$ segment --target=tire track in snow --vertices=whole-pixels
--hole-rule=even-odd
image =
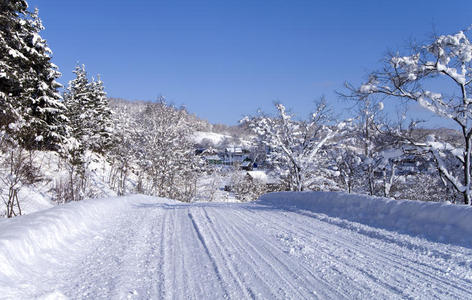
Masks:
[[[205,203],[185,204],[160,200],[144,205],[131,205],[130,210],[106,219],[93,231],[86,232],[68,245],[67,249],[56,249],[37,259],[42,269],[32,266],[31,290],[21,291],[22,298],[35,298],[57,290],[74,299],[91,298],[166,299],[243,299],[271,298],[286,299],[319,298],[324,299],[359,298],[449,298],[472,299],[472,292],[468,288],[472,283],[472,249],[430,242],[414,237],[312,212],[270,208],[256,204],[219,204]],[[45,266],[49,272],[42,272]]]
[[[430,271],[434,272],[434,268],[431,270],[420,270],[422,265],[418,265],[415,261],[411,260],[409,264],[405,265],[405,260],[408,256],[398,254],[391,250],[389,244],[385,249],[385,242],[377,240],[369,236],[365,237],[371,241],[367,248],[365,244],[358,246],[352,243],[353,235],[362,235],[354,231],[341,227],[336,229],[338,233],[343,233],[343,238],[338,237],[339,234],[333,234],[333,231],[326,231],[326,226],[320,225],[319,222],[324,220],[311,220],[301,223],[304,219],[297,216],[295,211],[291,217],[291,223],[279,213],[271,213],[265,212],[270,216],[264,216],[248,209],[259,218],[262,217],[267,221],[273,225],[273,231],[280,229],[280,224],[284,224],[283,228],[295,227],[289,234],[305,240],[310,236],[316,238],[309,240],[309,244],[322,244],[336,246],[325,250],[325,254],[329,255],[338,261],[340,257],[333,257],[332,252],[337,250],[335,248],[355,250],[355,255],[351,255],[345,263],[356,266],[365,266],[365,262],[356,257],[369,257],[374,258],[376,263],[381,262],[384,266],[379,267],[370,265],[365,268],[368,273],[370,268],[378,272],[370,274],[373,278],[381,279],[383,275],[387,274],[387,276],[400,275],[402,280],[398,282],[398,278],[389,277],[389,281],[394,281],[402,287],[406,289],[412,286],[412,282],[424,284],[425,279],[429,278],[429,284],[436,287],[433,291],[438,296],[440,295],[445,296],[442,292],[446,291],[449,292],[449,297],[453,296],[462,298],[466,295],[470,296],[470,292],[462,288],[461,285],[468,286],[462,282],[452,285],[451,282],[457,281],[452,277],[446,280],[441,277],[432,275]],[[305,228],[318,228],[316,233],[310,231]],[[405,251],[405,249],[397,245],[395,249]],[[401,270],[402,274],[392,272],[392,270]],[[349,234],[348,239],[344,239],[344,234]],[[394,291],[398,292],[399,288],[395,286]],[[409,274],[412,276],[404,278],[405,274]],[[365,249],[373,249],[373,251],[369,251]],[[298,223],[298,227],[293,225]],[[312,218],[307,216],[305,219]],[[334,224],[329,223],[330,227]],[[388,269],[388,273],[384,272]]]
[[[228,234],[227,226],[222,226],[215,216],[212,220],[208,214],[208,210],[205,208],[205,213],[207,218],[213,227],[214,231],[219,237],[220,245],[224,245],[227,247],[220,247],[221,251],[225,251],[228,260],[231,260],[234,265],[234,269],[237,270],[235,276],[239,276],[242,284],[248,292],[251,298],[255,298],[262,294],[270,298],[276,297],[274,293],[270,290],[269,283],[263,280],[256,268],[258,264],[251,255],[248,255],[247,250],[247,245],[242,244],[241,240],[234,239],[234,237]],[[259,291],[253,290],[250,286],[257,287]]]
[[[198,239],[203,247],[204,250],[212,265],[214,271],[218,280],[221,284],[224,290],[224,297],[227,298],[230,294],[227,287],[227,283],[223,280],[223,277],[214,257],[210,252],[210,251],[198,225],[197,224],[193,216],[189,210],[188,215],[189,219],[190,219]]]
[[[156,294],[163,299],[165,299],[167,295],[166,284],[168,277],[165,272],[167,268],[166,259],[166,255],[167,251],[166,251],[168,243],[166,238],[168,235],[169,222],[168,213],[162,213],[162,224],[159,236],[155,237],[160,239],[159,258],[159,269],[158,274],[155,276],[158,277],[156,284],[157,290]]]
[[[402,291],[395,286],[384,282],[379,282],[379,278],[365,271],[370,269],[369,268],[365,269],[360,268],[355,264],[351,263],[348,261],[340,262],[341,257],[333,254],[340,250],[344,250],[349,248],[332,247],[328,250],[322,251],[325,256],[323,258],[325,263],[329,266],[329,270],[332,274],[337,276],[331,280],[330,285],[336,285],[339,289],[341,286],[350,297],[353,297],[354,291],[357,291],[358,296],[365,295],[373,291],[372,289],[366,290],[366,288],[376,286],[375,293],[369,297],[384,295],[382,297],[392,297],[392,291],[394,295],[402,294]],[[280,219],[272,218],[268,218],[273,225],[274,231],[280,233],[287,229],[274,220],[280,221]],[[310,260],[306,260],[307,264],[311,266],[312,272],[317,272],[320,267],[322,268],[326,266],[315,265],[311,262],[320,257],[318,252]],[[260,220],[260,216],[256,213],[249,211],[257,216],[253,220]],[[278,237],[278,234],[269,233],[270,236]],[[238,211],[234,211],[235,214],[242,214]],[[341,285],[347,282],[351,284],[345,285]],[[325,244],[319,242],[315,244]],[[247,216],[243,219],[247,220]],[[293,246],[293,243],[288,242]],[[351,283],[356,283],[355,286]]]
[[[177,233],[179,231],[177,245],[179,245],[180,252],[179,258],[181,262],[180,264],[181,268],[178,273],[182,274],[182,279],[179,285],[179,290],[181,293],[178,298],[187,298],[196,299],[197,286],[195,280],[194,276],[190,275],[191,259],[191,252],[189,246],[184,242],[184,238],[187,239],[187,237],[182,233],[190,231],[185,229],[186,223],[181,221],[176,229]],[[175,210],[176,213],[179,214],[179,220],[182,214],[181,210]],[[187,215],[189,209],[185,209]]]
[[[344,265],[349,267],[351,271],[354,270],[357,272],[365,273],[363,274],[377,283],[375,284],[385,286],[398,294],[402,294],[402,290],[390,282],[396,281],[391,278],[387,279],[383,278],[389,274],[385,273],[385,268],[380,269],[371,264],[367,266],[365,265],[365,261],[371,261],[367,259],[363,261],[357,260],[357,256],[363,258],[372,257],[371,253],[366,254],[365,252],[360,255],[360,253],[352,251],[353,245],[348,243],[344,244],[340,244],[332,234],[328,237],[321,239],[318,231],[316,235],[318,239],[309,241],[309,244],[324,244],[331,243],[335,247],[324,249],[325,256],[331,257],[330,261],[341,261]],[[289,236],[294,236],[298,241],[302,240],[306,240],[305,237],[300,237],[295,234],[296,229],[294,232],[289,232]],[[396,270],[399,269],[397,265],[393,264],[389,266]],[[341,249],[343,251],[339,254],[337,249]],[[346,253],[350,259],[346,261]],[[376,262],[380,261],[376,257]],[[391,261],[386,261],[388,265]],[[379,283],[379,279],[383,279]]]
[[[335,282],[339,289],[340,286],[339,281],[342,284],[346,282],[356,282],[356,285],[349,284],[349,285],[343,287],[349,298],[353,296],[353,290],[357,291],[358,295],[365,295],[367,292],[364,287],[377,286],[375,292],[375,296],[383,295],[384,298],[391,294],[393,290],[397,294],[402,294],[402,291],[390,284],[379,283],[377,277],[373,276],[369,273],[365,273],[366,269],[359,268],[356,264],[351,263],[347,261],[340,263],[340,256],[333,254],[339,250],[349,249],[347,248],[333,247],[328,250],[322,250],[324,261],[329,267],[329,271],[337,276],[329,282],[332,286]],[[287,228],[279,225],[280,219],[267,217],[266,221],[272,224],[273,228],[273,232],[268,232],[268,235],[278,238],[280,244],[281,232],[287,232]],[[294,245],[293,241],[287,241],[286,237],[292,237],[289,233],[283,237],[283,238],[292,249],[284,251],[288,252],[292,252],[294,246],[302,247],[302,245]],[[311,261],[307,261],[308,265],[311,266],[311,273],[318,272],[319,265],[312,264]],[[261,215],[249,210],[248,212],[255,215],[254,220],[260,219]],[[326,244],[319,241],[315,243],[318,246]],[[242,214],[241,212],[235,211],[234,214]],[[320,258],[317,252],[316,258]],[[358,283],[360,280],[364,280],[364,282]],[[247,217],[243,218],[247,220]]]
[[[301,273],[305,272],[303,278],[307,279],[311,277],[317,281],[314,285],[313,282],[310,286],[314,287],[313,293],[317,295],[321,294],[320,299],[331,299],[350,298],[350,295],[339,290],[338,286],[330,286],[328,281],[325,280],[294,257],[288,254],[288,251],[278,246],[278,241],[274,239],[270,234],[265,236],[261,232],[257,230],[258,222],[253,223],[249,223],[246,215],[242,214],[243,215],[233,218],[228,218],[229,216],[225,217],[230,220],[240,218],[236,224],[231,227],[232,231],[240,235],[241,239],[247,239],[247,236],[253,234],[253,232],[257,232],[258,234],[256,238],[264,242],[264,244],[271,248],[270,251],[266,249],[268,253],[278,253],[276,254],[284,259],[280,260],[276,256],[276,260],[288,269],[292,268]],[[281,261],[285,261],[290,262],[290,267]],[[230,211],[229,214],[235,213],[234,211]],[[300,276],[295,276],[295,281]],[[259,255],[263,260],[263,255]],[[244,230],[242,229],[244,224]]]
[[[171,295],[170,292],[174,290],[175,282],[175,273],[174,254],[175,248],[172,241],[174,236],[175,229],[173,219],[174,221],[175,216],[169,216],[171,212],[165,212],[165,224],[164,235],[160,237],[162,240],[163,250],[161,250],[162,256],[162,269],[160,270],[161,276],[164,280],[160,285],[164,288],[161,289],[161,296],[165,299],[171,299]]]
[[[248,227],[244,218],[236,217],[231,210],[224,209],[224,216],[220,207],[210,210],[219,215],[218,219],[222,220],[218,227],[220,228],[224,227],[223,223],[227,223],[235,239],[243,242],[246,247],[247,255],[251,256],[259,266],[263,262],[265,263],[260,268],[271,276],[276,276],[267,279],[274,281],[279,280],[274,286],[290,288],[289,290],[281,290],[284,294],[278,296],[281,298],[289,298],[294,299],[319,297],[323,299],[329,298],[334,299],[345,298],[349,295],[344,295],[338,292],[332,287],[326,285],[323,281],[308,270],[295,258],[289,255],[279,248],[275,247],[274,240],[268,239],[258,231],[255,228],[254,224]],[[271,269],[274,272],[266,272]]]
[[[361,253],[365,255],[375,255],[377,260],[387,265],[391,268],[402,271],[402,277],[403,281],[396,280],[396,283],[405,285],[403,288],[410,286],[413,279],[417,279],[416,282],[424,284],[426,278],[429,284],[435,286],[439,285],[439,289],[436,287],[436,292],[448,291],[456,297],[463,297],[464,293],[469,294],[468,290],[462,288],[463,285],[468,286],[463,282],[457,282],[457,278],[449,276],[450,278],[444,280],[445,272],[435,267],[430,267],[425,263],[418,263],[418,259],[422,259],[422,254],[415,251],[415,259],[407,257],[412,251],[401,246],[397,243],[391,244],[387,238],[387,244],[380,238],[382,233],[377,232],[373,237],[363,234],[364,230],[360,230],[360,237],[364,236],[368,240],[374,239],[379,240],[375,243],[370,243],[369,247],[352,245],[346,238],[338,239],[334,242],[340,243],[337,245],[344,248],[356,249],[357,253]],[[352,240],[352,229],[342,227],[342,232],[350,234]],[[354,256],[353,262],[357,265],[362,265],[362,261],[358,260]],[[298,227],[295,231],[299,235],[303,231],[303,227]],[[360,224],[352,223],[353,226],[368,227],[368,226]],[[333,235],[329,232],[325,232],[326,237]],[[439,276],[433,275],[438,271],[442,271]],[[405,278],[406,274],[410,275],[414,278]],[[326,218],[322,218],[321,222],[326,222]],[[333,223],[331,219],[329,221],[330,226]],[[310,233],[305,230],[307,237]],[[328,241],[333,243],[332,238]],[[376,273],[372,275],[376,278]],[[407,235],[402,237],[409,238]],[[377,231],[380,229],[372,229]],[[397,239],[400,237],[397,234]],[[451,283],[455,283],[453,286]],[[402,253],[403,255],[397,254]],[[370,249],[373,251],[368,251]]]
[[[229,272],[228,281],[230,280],[235,288],[236,286],[239,293],[237,296],[235,291],[230,292],[232,297],[236,297],[248,299],[255,299],[255,294],[248,283],[244,284],[243,279],[242,273],[238,271],[237,264],[235,264],[231,254],[228,250],[228,246],[225,247],[225,242],[221,237],[221,236],[218,232],[219,228],[215,228],[215,224],[210,218],[205,207],[202,207],[199,214],[203,223],[205,223],[205,228],[207,229],[212,242],[216,250],[214,253],[215,257],[218,257],[219,264],[226,267]]]
[[[245,267],[251,270],[251,273],[259,274],[267,276],[271,278],[264,278],[260,277],[265,286],[269,286],[269,292],[271,296],[269,297],[265,293],[263,297],[271,298],[286,299],[294,298],[293,295],[288,294],[286,289],[282,288],[288,285],[293,289],[298,296],[296,298],[303,298],[303,296],[295,289],[293,285],[288,282],[288,276],[284,276],[282,271],[278,268],[276,268],[276,264],[264,258],[264,257],[248,239],[248,238],[235,229],[234,225],[229,226],[229,220],[227,221],[220,216],[219,218],[226,221],[220,222],[218,228],[222,229],[226,227],[230,230],[231,234],[228,234],[229,239],[235,241],[232,245],[240,244],[239,251],[243,260],[251,262]]]

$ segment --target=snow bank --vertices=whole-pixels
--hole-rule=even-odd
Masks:
[[[280,192],[262,195],[257,203],[277,208],[284,208],[292,210],[307,210],[318,213],[322,213],[332,217],[336,217],[377,227],[400,232],[417,235],[435,241],[458,244],[472,248],[472,207],[445,203],[438,203],[403,200],[397,200],[336,192]]]
[[[95,230],[102,230],[104,220],[112,218],[119,214],[128,212],[131,206],[151,201],[155,203],[157,198],[139,195],[132,196],[85,200],[78,202],[70,203],[27,215],[14,218],[0,220],[0,286],[8,286],[7,283],[24,274],[28,273],[29,266],[41,259],[45,259],[48,250],[61,249],[67,249],[78,236],[84,234],[89,234]],[[52,253],[48,259],[54,259]]]

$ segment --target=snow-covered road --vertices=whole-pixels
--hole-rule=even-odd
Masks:
[[[0,279],[0,298],[28,298],[41,297],[81,299],[226,299],[305,299],[309,298],[334,299],[437,298],[472,299],[472,249],[455,245],[439,243],[404,234],[377,228],[311,211],[276,207],[259,203],[240,204],[230,203],[206,203],[186,204],[162,200],[131,201],[128,209],[104,217],[90,229],[62,241],[63,248],[54,246],[35,255],[34,259],[7,280]]]

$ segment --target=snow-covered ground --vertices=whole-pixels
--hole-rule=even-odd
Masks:
[[[58,199],[57,190],[69,183],[70,179],[70,175],[67,167],[56,152],[44,151],[36,151],[33,155],[34,164],[40,171],[38,175],[41,179],[31,184],[20,185],[18,197],[20,201],[21,209],[22,214],[28,214],[53,207],[60,203],[60,199]],[[87,186],[85,192],[84,198],[97,198],[118,195],[112,189],[108,183],[111,166],[103,156],[88,152],[86,157],[87,167],[86,175],[87,177]],[[0,180],[0,219],[5,213],[5,208],[3,202],[7,200],[8,196],[8,188],[4,181]],[[0,166],[0,178],[8,178],[10,175],[8,166]],[[130,189],[135,185],[135,179],[131,174],[127,181],[127,188]]]
[[[251,147],[251,137],[249,136],[244,139],[241,139],[236,141],[232,135],[226,135],[218,133],[203,131],[195,131],[190,138],[194,143],[200,144],[205,142],[210,143],[213,147],[221,146],[222,142],[227,142],[229,145],[236,146]]]
[[[235,299],[259,298],[298,299],[310,298],[333,299],[376,299],[415,298],[472,299],[472,250],[470,228],[459,225],[466,219],[472,220],[472,208],[417,202],[400,202],[334,193],[277,193],[264,196],[256,203],[199,203],[187,204],[141,195],[85,201],[67,204],[13,219],[0,221],[0,297],[14,299],[23,298],[158,299],[166,298]],[[436,220],[440,225],[431,229]]]
[[[220,133],[209,132],[199,131],[195,131],[191,137],[191,140],[195,143],[201,143],[205,141],[209,142],[210,143],[215,146],[222,143],[225,140],[232,140],[232,136],[228,135],[218,134]]]

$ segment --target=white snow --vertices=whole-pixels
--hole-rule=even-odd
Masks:
[[[252,143],[251,141],[251,137],[247,137],[243,139],[236,141],[233,136],[218,133],[202,131],[195,131],[190,138],[193,142],[198,144],[206,141],[210,142],[214,146],[220,146],[224,142],[228,142],[228,145],[233,147],[239,147],[241,146],[246,147],[250,147]]]
[[[258,203],[281,207],[294,207],[298,209],[309,210],[377,227],[419,235],[438,241],[457,243],[472,247],[472,227],[469,222],[472,218],[472,207],[446,203],[438,203],[418,201],[399,200],[338,192],[289,192],[291,193],[282,192],[263,195]]]
[[[215,201],[220,202],[241,202],[236,197],[233,192],[229,192],[224,190],[225,186],[230,185],[232,173],[228,171],[225,172],[224,169],[215,174],[201,174],[198,179],[196,187],[197,187],[196,194],[192,201],[196,202],[200,201],[205,202],[211,202]]]
[[[472,209],[468,207],[419,202],[399,201],[336,193],[310,193],[276,193],[263,196],[257,203],[199,203],[189,204],[139,195],[77,202],[0,222],[0,297],[11,299],[39,298],[46,299],[99,299],[170,299],[245,299],[252,298],[275,299],[381,299],[404,298],[431,299],[471,299],[472,267],[471,231],[465,224],[472,216]]]
[[[411,56],[397,57],[392,57],[391,60],[392,65],[397,69],[400,68],[404,70],[406,74],[402,74],[401,76],[405,76],[407,80],[413,81],[417,79],[418,66],[420,55],[416,54]]]
[[[194,143],[201,143],[205,140],[207,140],[213,144],[215,146],[219,144],[225,140],[226,139],[230,140],[233,138],[230,136],[211,132],[195,131],[192,136],[191,138]]]
[[[253,178],[265,184],[279,183],[277,182],[279,181],[275,178],[271,176],[265,171],[260,170],[257,170],[253,171],[247,171],[247,174]]]
[[[10,49],[8,52],[8,54],[14,58],[18,58],[19,57],[25,60],[27,60],[27,59],[22,53],[17,50],[14,49]]]
[[[368,83],[362,84],[359,90],[362,93],[367,93],[365,94],[371,93],[377,91],[377,86],[373,83],[369,81]]]
[[[55,188],[69,181],[69,174],[60,159],[59,155],[56,152],[38,151],[33,153],[34,164],[41,170],[41,174],[42,180],[34,183],[21,185],[18,197],[20,201],[21,209],[22,214],[29,214],[41,210],[50,208],[56,205],[55,199],[56,195]],[[110,196],[116,196],[116,192],[111,189],[107,181],[107,177],[110,172],[110,166],[104,158],[98,155],[91,153],[87,153],[88,170],[87,172],[89,185],[86,190],[86,197],[100,198]],[[4,201],[8,196],[8,188],[5,186],[0,186],[0,201]],[[0,167],[0,178],[8,178],[8,168]],[[130,186],[135,185],[131,176],[126,185]],[[4,212],[5,208],[3,206],[0,212],[0,217]]]
[[[381,111],[384,109],[384,103],[383,102],[379,102],[378,105],[378,110]]]

